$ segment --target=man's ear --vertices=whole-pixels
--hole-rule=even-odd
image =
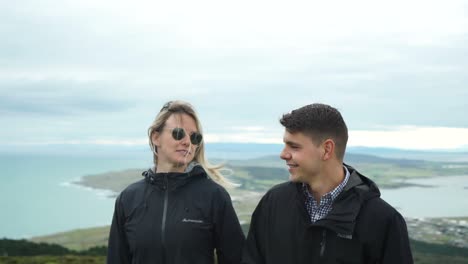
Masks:
[[[327,139],[322,143],[323,149],[323,160],[327,160],[333,157],[334,155],[335,146],[335,142],[331,139]]]

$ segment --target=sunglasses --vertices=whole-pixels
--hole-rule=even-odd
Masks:
[[[187,134],[183,128],[175,127],[177,128],[173,128],[171,133],[173,138],[178,141],[184,139]],[[195,145],[199,145],[203,139],[202,134],[201,134],[197,132],[192,132],[190,135],[190,139],[191,143]]]

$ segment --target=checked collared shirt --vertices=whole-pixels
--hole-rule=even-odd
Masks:
[[[337,196],[341,193],[348,181],[350,174],[347,168],[344,166],[345,174],[345,178],[336,188],[329,192],[323,195],[320,200],[320,204],[318,204],[314,197],[309,191],[308,184],[304,183],[302,185],[303,191],[306,198],[305,204],[308,213],[310,217],[311,222],[315,222],[323,218],[332,210],[332,206],[333,202]]]

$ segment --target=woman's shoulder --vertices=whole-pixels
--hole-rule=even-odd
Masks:
[[[145,179],[142,179],[138,181],[133,183],[132,183],[126,187],[121,191],[120,196],[132,196],[136,193],[138,193],[144,190],[145,186],[147,183]]]
[[[207,195],[218,197],[230,198],[229,194],[225,187],[216,182],[212,179],[208,177],[203,177],[196,181],[197,182],[190,187],[194,188],[197,192],[202,192]]]

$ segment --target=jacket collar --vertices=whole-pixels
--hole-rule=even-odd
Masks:
[[[326,217],[314,223],[313,226],[321,226],[333,230],[340,237],[351,239],[353,234],[357,217],[364,202],[373,198],[380,197],[380,192],[375,183],[361,174],[351,166],[344,164],[350,172],[350,176],[348,181],[341,194],[335,199],[332,209]]]
[[[173,172],[155,173],[156,169],[156,166],[145,171],[141,175],[145,177],[146,182],[159,188],[163,190],[173,190],[182,186],[195,179],[200,178],[207,177],[206,172],[200,164],[196,162],[191,162],[186,168],[185,172]]]

